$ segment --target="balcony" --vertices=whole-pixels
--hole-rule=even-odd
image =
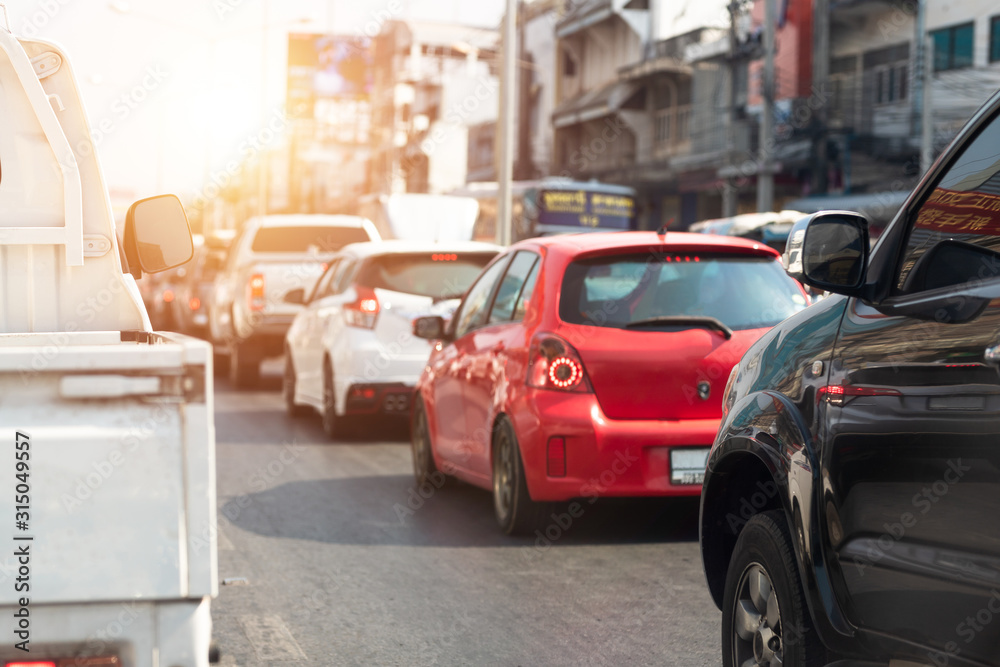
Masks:
[[[690,131],[691,105],[683,105],[664,109],[654,112],[654,141],[653,154],[656,159],[666,158],[690,150]]]

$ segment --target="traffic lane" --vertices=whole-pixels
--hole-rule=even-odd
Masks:
[[[431,664],[578,665],[623,664],[718,665],[719,616],[704,585],[697,543],[697,503],[693,501],[583,503],[583,515],[571,517],[565,505],[555,507],[548,526],[531,538],[502,537],[494,523],[490,493],[460,483],[422,492],[413,485],[409,447],[396,432],[376,431],[366,439],[344,443],[327,443],[317,418],[285,419],[279,395],[271,391],[232,394],[221,381],[217,392],[220,513],[220,577],[245,577],[249,585],[223,586],[213,608],[215,634],[228,664]]]

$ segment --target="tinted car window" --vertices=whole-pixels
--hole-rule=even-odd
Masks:
[[[480,326],[484,323],[490,298],[509,260],[509,255],[498,261],[486,269],[467,294],[455,319],[455,337],[459,338],[475,327]]]
[[[313,288],[308,301],[312,301],[327,295],[328,286],[332,278],[337,271],[341,260],[337,259],[332,262],[324,273],[320,277]]]
[[[944,241],[955,241],[974,245],[995,252],[1000,252],[1000,117],[993,120],[966,149],[946,173],[922,205],[910,231],[896,283],[897,290],[904,292],[917,291],[921,288],[907,279],[925,253]],[[996,260],[986,259],[968,266],[960,267],[950,282],[955,285],[965,280],[993,278],[998,275]]]
[[[333,252],[350,243],[365,242],[370,240],[366,231],[361,228],[305,226],[267,227],[258,230],[252,243],[251,250],[256,253],[304,253],[313,248],[318,252],[328,253]]]
[[[437,299],[461,297],[496,253],[458,253],[436,252],[430,253],[396,254],[374,257],[367,260],[359,272],[356,282],[367,287],[385,289],[410,294],[431,297]]]
[[[535,253],[520,251],[515,256],[498,289],[489,318],[490,323],[515,320],[521,318],[515,318],[515,310],[520,310],[523,318],[523,308],[518,309],[522,291],[530,277],[532,281],[531,288],[534,284],[533,276],[539,259]]]
[[[646,255],[612,256],[574,262],[568,267],[564,276],[560,301],[560,318],[570,323],[622,328],[651,318],[677,316],[713,317],[735,330],[770,327],[806,306],[806,300],[797,284],[785,274],[779,262],[771,258],[688,254],[657,257]]]

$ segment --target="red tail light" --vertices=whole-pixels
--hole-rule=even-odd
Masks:
[[[376,294],[371,288],[356,285],[355,289],[357,296],[355,301],[344,306],[344,315],[346,323],[350,326],[362,328],[373,329],[380,307]]]
[[[564,437],[553,437],[548,440],[547,447],[547,475],[550,477],[565,477],[567,473],[566,466],[566,445]]]
[[[263,274],[254,274],[250,279],[248,283],[249,297],[249,306],[251,310],[263,310],[266,304],[265,291],[265,280]]]
[[[172,290],[168,289],[163,292],[162,296],[164,303],[171,303],[174,299],[174,294]]]
[[[583,365],[578,354],[567,342],[555,335],[542,333],[536,336],[532,341],[529,354],[528,385],[533,387],[579,393],[590,393],[592,390]]]
[[[859,386],[828,385],[830,386],[821,387],[817,392],[817,402],[821,401],[825,398],[830,405],[843,405],[846,398],[862,396],[903,396],[898,390],[888,388]]]
[[[190,310],[195,311],[199,310],[201,306],[201,301],[197,297],[193,297],[189,299],[189,306]]]

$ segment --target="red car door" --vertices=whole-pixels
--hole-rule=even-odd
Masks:
[[[524,373],[520,368],[527,361],[527,338],[522,322],[526,303],[530,298],[540,264],[540,257],[531,251],[519,251],[515,255],[499,285],[483,326],[468,336],[470,344],[466,353],[467,365],[464,393],[465,416],[469,472],[489,481],[491,474],[490,448],[493,418],[503,401],[509,382],[523,381]]]
[[[434,406],[428,406],[431,416],[432,439],[435,451],[443,468],[450,473],[468,473],[470,454],[467,446],[464,387],[468,373],[469,353],[473,343],[472,332],[483,325],[496,287],[510,259],[510,255],[504,255],[487,267],[470,289],[453,317],[451,327],[452,334],[450,343],[441,343],[444,347],[432,355],[431,364],[434,378],[430,386]]]

